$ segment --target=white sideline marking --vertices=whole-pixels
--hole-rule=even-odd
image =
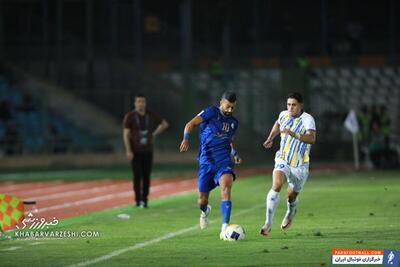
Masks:
[[[34,242],[29,244],[30,246],[34,246],[38,245],[45,244],[45,242]]]
[[[35,213],[40,212],[55,210],[63,209],[82,205],[86,205],[104,201],[119,198],[123,198],[131,196],[133,196],[132,190],[128,190],[130,191],[121,192],[117,192],[112,194],[104,195],[92,198],[77,201],[69,202],[52,206],[26,211],[26,213],[32,212],[34,211]],[[191,181],[183,181],[178,183],[171,182],[173,183],[162,184],[155,186],[151,189],[151,192],[155,192],[171,188],[175,188],[177,186],[181,186],[179,185],[185,186],[191,183]],[[59,193],[62,194],[64,193]]]
[[[120,249],[96,258],[67,266],[68,267],[81,267],[91,265],[96,263],[105,261],[122,254],[128,252],[136,250],[150,245],[155,244],[160,242],[186,233],[194,230],[198,229],[198,224],[190,227],[186,228],[173,232],[171,232],[163,236],[143,242],[124,248]],[[242,210],[232,215],[234,216],[242,215],[249,212],[255,209],[265,206],[265,204],[253,207],[249,209]],[[212,220],[208,223],[213,223],[217,220]]]
[[[10,247],[8,248],[0,250],[3,251],[14,251],[23,247]]]

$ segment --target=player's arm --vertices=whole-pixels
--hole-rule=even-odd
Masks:
[[[264,143],[265,144],[263,144],[265,148],[271,148],[273,143],[273,139],[280,133],[280,125],[278,121],[276,121],[273,126],[268,137]]]
[[[203,122],[203,118],[199,115],[197,115],[185,125],[183,139],[180,146],[180,152],[186,152],[189,148],[189,139],[190,135],[194,128]]]
[[[153,133],[153,136],[156,136],[160,134],[166,130],[169,126],[168,122],[167,122],[164,118]]]
[[[310,144],[314,144],[316,140],[316,131],[314,130],[307,130],[305,134],[297,134],[290,130],[286,128],[284,128],[283,130],[282,128],[282,133],[288,134],[289,135],[305,143]]]
[[[134,154],[131,148],[130,141],[131,134],[131,130],[128,128],[124,128],[123,131],[123,140],[125,148],[126,156],[128,160],[133,160],[134,156]]]
[[[233,157],[235,165],[236,164],[241,164],[242,162],[242,160],[240,156],[235,148],[235,146],[232,141],[230,144],[231,148],[231,156]]]

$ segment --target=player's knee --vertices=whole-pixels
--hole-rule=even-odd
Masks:
[[[289,192],[288,193],[288,198],[289,202],[293,202],[296,201],[296,200],[298,193],[292,190]]]
[[[272,189],[276,192],[280,192],[282,187],[282,183],[275,183],[275,181],[272,185]]]
[[[232,185],[231,184],[228,184],[224,185],[219,187],[221,187],[221,191],[224,192],[230,193],[229,192],[231,191]]]
[[[229,173],[230,174],[224,174],[220,177],[219,182],[221,188],[224,187],[232,187],[233,181],[233,175]]]
[[[274,171],[273,174],[273,178],[272,189],[277,192],[281,192],[280,191],[284,182],[285,176],[283,172],[279,171]]]

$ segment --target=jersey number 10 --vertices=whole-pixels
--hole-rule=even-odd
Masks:
[[[229,123],[225,123],[224,121],[222,129],[224,132],[229,132]]]

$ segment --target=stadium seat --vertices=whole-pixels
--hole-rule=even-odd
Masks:
[[[340,76],[348,78],[351,78],[353,76],[350,69],[346,68],[342,68],[339,70]]]
[[[324,71],[326,72],[326,76],[331,78],[335,78],[337,77],[337,73],[336,69],[332,68],[328,68]]]
[[[0,100],[6,100],[10,101],[11,105],[12,120],[17,126],[18,135],[21,139],[23,153],[34,153],[43,151],[49,146],[47,137],[49,133],[50,126],[53,125],[57,131],[68,139],[74,140],[78,140],[82,146],[86,146],[88,144],[92,146],[93,143],[97,143],[99,138],[92,137],[87,133],[80,133],[80,138],[73,138],[70,136],[79,131],[78,129],[66,121],[62,115],[56,115],[52,112],[43,108],[39,103],[34,103],[34,111],[21,111],[19,108],[21,105],[23,97],[22,91],[17,88],[10,86],[5,79],[0,78]],[[5,125],[0,121],[0,141],[4,136],[6,129]],[[80,142],[81,138],[86,138],[84,142]]]
[[[381,76],[381,72],[379,68],[370,68],[369,71],[370,75],[372,75],[374,77],[379,77]]]
[[[345,77],[342,77],[338,78],[338,85],[341,87],[346,87],[350,85],[349,80],[346,76],[346,79]]]
[[[400,85],[400,68],[386,67],[379,68],[377,67],[370,68],[358,67],[355,68],[341,67],[337,69],[331,68],[326,69],[320,68],[313,68],[309,77],[309,84],[312,97],[310,105],[316,117],[321,116],[330,112],[338,112],[338,107],[342,107],[345,109],[353,108],[358,109],[363,105],[371,106],[387,104],[388,111],[391,115],[391,120],[396,121],[400,112],[400,90],[398,89]],[[400,129],[398,129],[392,124],[393,135],[400,135]]]
[[[377,85],[378,84],[375,78],[373,77],[369,77],[367,78],[366,79],[366,83],[367,85],[372,87]]]
[[[384,67],[383,70],[383,72],[386,76],[391,77],[395,76],[396,74],[395,75],[395,70],[391,67]]]
[[[356,75],[357,76],[361,78],[366,78],[367,76],[365,68],[355,68],[354,71]]]
[[[361,78],[357,77],[353,77],[352,80],[353,86],[359,87],[363,85],[363,82]]]

